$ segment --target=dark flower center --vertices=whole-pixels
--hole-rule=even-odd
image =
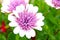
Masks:
[[[25,12],[23,13],[19,13],[19,18],[16,19],[18,20],[16,20],[20,27],[24,30],[29,30],[34,27],[36,27],[37,17],[36,19],[36,14]]]

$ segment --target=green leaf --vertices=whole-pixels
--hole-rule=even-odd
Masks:
[[[5,36],[2,34],[0,34],[0,40],[6,40]]]
[[[16,35],[16,40],[28,40],[25,36],[23,37],[18,36],[20,35]]]
[[[15,36],[17,36],[11,32],[8,34],[8,40],[15,40]]]
[[[58,31],[58,33],[56,35],[56,40],[60,40],[60,31]]]

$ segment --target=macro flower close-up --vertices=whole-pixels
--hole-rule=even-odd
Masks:
[[[31,5],[33,4],[28,4],[25,6],[23,5],[17,6],[15,11],[12,11],[14,12],[8,15],[8,20],[12,21],[8,24],[12,27],[16,27],[15,28],[13,32],[16,34],[20,33],[19,34],[22,38],[25,34],[27,38],[35,37],[36,34],[34,30],[32,29],[38,29],[36,30],[42,31],[42,27],[40,27],[44,25],[43,19],[44,21],[44,15],[43,17],[42,13],[37,13],[38,11],[38,7],[36,6]]]
[[[3,0],[2,2],[2,6],[1,10],[4,14],[4,12],[10,13],[8,12],[13,12],[13,10],[15,10],[17,6],[19,6],[21,4],[27,5],[25,4],[29,3],[29,0]]]
[[[60,0],[48,0],[50,1],[46,0],[45,1],[46,3],[52,7],[57,8],[55,9],[60,9]]]
[[[60,40],[60,0],[0,0],[0,40]]]

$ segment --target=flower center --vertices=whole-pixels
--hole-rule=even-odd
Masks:
[[[37,21],[36,14],[26,12],[22,13],[24,12],[20,13],[19,14],[19,19],[18,17],[16,21],[20,27],[21,28],[24,30],[29,30],[34,27],[36,27],[36,25],[35,25]]]
[[[52,0],[53,5],[56,7],[60,7],[60,0]]]

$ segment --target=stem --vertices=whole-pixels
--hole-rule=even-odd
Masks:
[[[36,40],[36,37],[31,37],[31,40]]]

